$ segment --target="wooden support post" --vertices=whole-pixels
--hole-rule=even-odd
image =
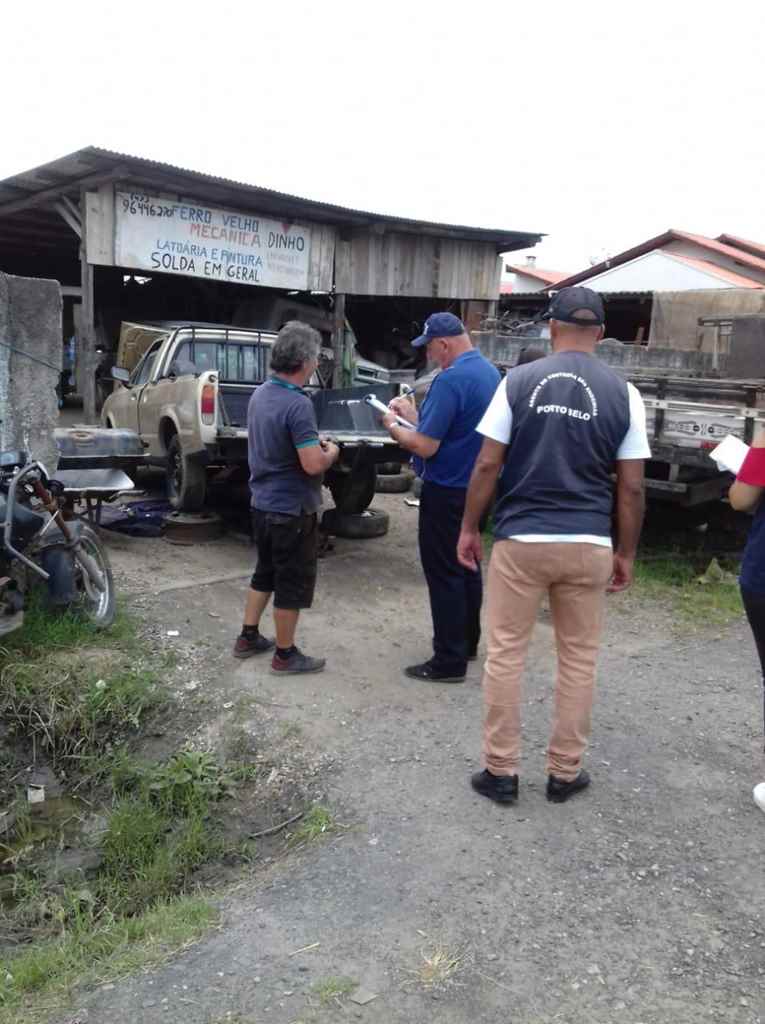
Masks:
[[[85,228],[86,214],[86,190],[82,189],[80,199],[80,209],[83,225],[80,250],[82,298],[80,316],[80,332],[77,338],[77,360],[82,372],[77,374],[81,384],[81,396],[83,400],[83,418],[86,423],[93,424],[97,423],[95,373],[96,364],[95,351],[94,280],[94,267],[87,262],[87,232]]]
[[[334,299],[334,320],[332,340],[332,344],[334,355],[333,382],[334,387],[350,386],[350,381],[345,381],[344,367],[346,339],[345,324],[345,293],[337,293]]]

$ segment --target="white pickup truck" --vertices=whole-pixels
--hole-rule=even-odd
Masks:
[[[114,367],[111,374],[117,385],[104,403],[101,415],[104,426],[134,430],[142,440],[146,464],[166,467],[169,500],[176,509],[197,513],[204,505],[209,477],[223,471],[247,479],[247,405],[255,388],[269,377],[270,353],[277,334],[249,329],[211,326],[180,325],[161,330],[132,371]],[[370,505],[375,491],[376,465],[382,462],[406,462],[409,458],[377,423],[368,407],[357,399],[372,390],[384,401],[393,396],[393,386],[329,390],[318,376],[307,387],[316,405],[319,428],[340,444],[341,458],[324,479],[340,512],[349,515],[360,513]]]

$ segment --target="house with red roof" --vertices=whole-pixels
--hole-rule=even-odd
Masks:
[[[564,272],[544,269],[536,267],[536,255],[527,255],[525,265],[516,265],[506,264],[504,272],[514,276],[502,280],[500,294],[525,294],[543,291],[570,275]]]
[[[740,315],[765,315],[765,245],[727,233],[713,238],[675,229],[671,229],[575,274],[559,275],[548,283],[528,287],[530,267],[507,268],[524,271],[523,290],[515,283],[511,294],[503,294],[500,299],[500,310],[521,320],[538,318],[549,300],[549,293],[571,285],[584,285],[602,293],[606,301],[606,335],[623,341],[692,348],[706,343],[699,321],[702,317],[711,320]]]
[[[669,230],[587,269],[560,279],[548,286],[547,290],[580,284],[605,293],[670,292],[712,289],[760,289],[765,287],[765,246],[724,233],[715,239],[674,229]]]

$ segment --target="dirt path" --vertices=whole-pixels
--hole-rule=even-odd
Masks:
[[[315,678],[276,682],[264,664],[234,663],[227,650],[240,621],[246,580],[177,591],[146,599],[163,631],[177,628],[180,642],[197,642],[201,684],[221,707],[240,694],[256,694],[264,713],[300,725],[306,745],[334,762],[323,786],[338,821],[356,826],[309,848],[223,897],[223,927],[169,965],[83,998],[89,1022],[210,1024],[239,1016],[247,1022],[366,1020],[371,1024],[599,1022],[682,1024],[705,1019],[750,1024],[765,1020],[765,894],[761,872],[765,819],[751,802],[751,785],[761,774],[754,648],[743,623],[677,640],[657,614],[633,599],[617,598],[610,605],[589,766],[595,779],[591,793],[560,807],[544,801],[544,749],[548,727],[553,659],[551,630],[543,614],[534,641],[527,674],[523,795],[518,808],[502,809],[471,793],[467,779],[479,762],[480,668],[474,666],[465,685],[437,687],[405,681],[398,667],[428,654],[429,620],[415,546],[416,512],[395,497],[379,501],[392,512],[393,528],[385,540],[344,542],[321,565],[317,607],[305,620],[299,639],[308,651],[330,657],[329,671]],[[248,569],[249,551],[239,540],[186,549],[155,541],[119,541],[112,555],[128,585],[150,585]],[[320,1002],[315,987],[337,977],[351,978],[378,995],[367,1006]],[[439,953],[461,959],[448,983],[428,989],[420,976],[425,959]]]

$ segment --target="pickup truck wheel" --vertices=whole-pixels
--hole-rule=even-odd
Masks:
[[[409,472],[400,472],[395,474],[378,474],[375,489],[377,493],[405,493],[410,489],[413,477]]]
[[[369,508],[359,514],[345,514],[335,508],[326,510],[322,518],[322,531],[340,537],[350,539],[367,539],[383,536],[389,531],[389,514],[381,509]]]
[[[206,472],[204,466],[194,462],[184,455],[179,437],[175,434],[170,441],[168,446],[166,471],[168,499],[172,507],[177,510],[192,513],[201,511],[205,500],[207,485]]]
[[[338,511],[346,515],[355,515],[363,512],[372,502],[375,493],[376,471],[373,463],[361,465],[347,473],[334,472],[329,476],[327,483]]]

